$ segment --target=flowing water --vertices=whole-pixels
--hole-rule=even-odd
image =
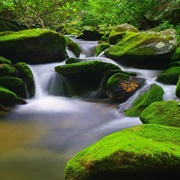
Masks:
[[[42,65],[31,65],[30,67],[32,70],[35,78],[36,88],[35,97],[26,101],[29,102],[25,105],[18,105],[12,112],[1,118],[0,125],[0,180],[64,180],[64,169],[67,161],[74,156],[77,152],[100,139],[104,136],[119,130],[141,124],[139,118],[130,118],[126,117],[117,110],[117,104],[113,104],[106,100],[99,101],[95,102],[91,101],[86,101],[77,97],[70,98],[65,96],[65,89],[71,95],[71,91],[65,79],[54,71],[54,67],[63,63],[57,63]],[[94,49],[97,44],[97,42],[77,40],[82,49],[81,58],[86,58],[94,56]],[[126,67],[122,67],[123,70],[137,72],[147,80],[147,84],[150,84],[154,82],[156,75],[159,71],[132,69]],[[174,96],[175,86],[164,86],[160,84],[165,90],[164,100],[177,98]],[[112,62],[113,61],[102,56],[98,58],[104,61]],[[72,52],[68,52],[69,56],[73,56]]]

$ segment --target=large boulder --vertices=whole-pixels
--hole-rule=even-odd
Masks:
[[[180,174],[180,128],[171,127],[151,124],[152,125],[141,125],[130,128],[108,135],[97,142],[86,148],[75,155],[72,159],[67,162],[65,170],[65,180],[110,180],[128,180],[135,179],[133,180],[145,179],[149,180],[154,179],[159,179],[163,177],[165,179],[177,179]]]
[[[177,44],[176,35],[176,31],[173,29],[168,29],[163,31],[157,32],[152,31],[140,32],[132,32],[128,31],[124,33],[126,34],[124,38],[115,45],[112,46],[105,50],[105,54],[106,56],[119,62],[119,63],[127,66],[145,68],[150,68],[157,69],[166,67],[167,64],[171,62],[170,58],[174,53],[176,49]]]
[[[12,63],[16,63],[20,61],[25,62],[31,64],[37,64],[54,62],[59,61],[63,61],[66,57],[66,42],[64,36],[61,35],[53,31],[42,29],[31,29],[29,30],[24,30],[16,32],[12,32],[6,35],[2,36],[0,36],[0,55],[4,57],[12,60]]]
[[[126,116],[130,116],[134,117],[135,116],[139,116],[143,110],[147,107],[152,103],[158,101],[163,101],[163,97],[164,91],[160,86],[156,84],[153,84],[149,86],[146,90],[147,91],[142,94],[133,102],[132,107],[131,107],[125,112]]]
[[[77,59],[72,58],[68,60],[68,64],[57,66],[55,67],[55,71],[60,74],[67,78],[71,83],[72,89],[78,93],[80,94],[85,93],[88,91],[95,90],[97,90],[103,77],[106,73],[107,72],[111,70],[119,70],[121,69],[117,66],[113,64],[100,61],[101,60],[92,60],[94,59],[87,61],[80,61]]]
[[[139,117],[142,122],[146,124],[159,124],[163,125],[176,127],[180,127],[180,109],[179,102],[178,102],[174,100],[169,100],[167,101],[155,102],[151,104],[146,108],[142,112]]]
[[[122,72],[121,73],[117,73],[113,75],[108,79],[107,84],[107,88],[106,93],[108,97],[114,101],[123,102],[133,95],[136,91],[144,85],[145,81],[144,79],[139,77],[131,76]]]

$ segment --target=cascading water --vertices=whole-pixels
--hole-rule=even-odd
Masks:
[[[0,122],[0,180],[49,180],[56,179],[63,180],[65,163],[79,151],[89,145],[95,142],[104,136],[113,132],[121,130],[121,129],[141,124],[140,120],[137,118],[130,118],[126,117],[116,109],[117,105],[106,102],[90,102],[84,101],[78,98],[71,98],[66,96],[72,93],[66,80],[54,71],[54,67],[65,62],[42,65],[31,65],[30,68],[32,69],[35,79],[36,88],[35,97],[31,99],[29,99],[27,104],[18,106],[2,120]],[[83,58],[87,58],[93,56],[95,46],[97,45],[97,42],[92,42],[77,40],[75,41],[80,44],[83,51],[80,57]],[[137,72],[146,79],[148,85],[155,82],[155,78],[158,71],[134,69],[129,69],[125,67],[121,67],[123,70]],[[165,91],[164,99],[175,99],[174,90],[175,92],[175,86],[164,86],[159,83]],[[103,57],[98,58],[103,61],[116,63],[109,59],[104,57]],[[69,56],[73,56],[72,52],[68,52]],[[132,102],[133,97],[128,101]]]

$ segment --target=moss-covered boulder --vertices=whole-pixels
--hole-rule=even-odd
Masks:
[[[30,97],[34,96],[35,92],[35,85],[34,78],[33,74],[31,70],[27,64],[23,62],[18,62],[20,63],[15,64],[15,68],[17,69],[18,73],[18,77],[24,81],[25,83],[30,96]]]
[[[66,40],[67,48],[71,51],[73,52],[76,57],[79,57],[81,52],[81,47],[67,36],[64,36]]]
[[[1,56],[5,57],[6,58],[11,59],[14,64],[20,61],[22,61],[31,64],[37,64],[54,62],[59,61],[63,61],[66,57],[66,42],[64,36],[61,35],[53,31],[42,29],[29,29],[31,30],[26,30],[15,32],[2,36],[0,36],[0,48]]]
[[[110,47],[106,50],[105,51],[105,55],[108,57],[117,61],[121,64],[123,64],[127,66],[145,68],[150,68],[157,69],[166,67],[167,64],[171,62],[170,58],[174,53],[176,49],[177,40],[176,39],[176,31],[173,29],[168,29],[160,32],[149,31],[143,32],[133,32],[127,31],[126,34],[122,40],[120,41],[115,45]]]
[[[176,86],[175,94],[180,100],[180,76],[179,76]]]
[[[171,58],[171,61],[174,61],[172,62],[176,61],[180,61],[180,47],[178,47],[175,52]]]
[[[156,84],[153,84],[145,90],[147,91],[142,94],[137,98],[136,99],[133,103],[131,108],[130,108],[125,112],[126,116],[130,116],[134,117],[135,116],[139,116],[143,110],[147,107],[152,103],[158,101],[163,101],[163,97],[164,91],[160,86]]]
[[[15,77],[3,76],[4,77],[0,77],[0,86],[2,86],[9,90],[13,92],[18,96],[22,98],[26,98],[26,90],[24,81],[20,79]]]
[[[173,176],[178,177],[180,173],[180,128],[171,127],[159,125],[141,125],[130,128],[108,135],[97,142],[86,148],[75,155],[72,159],[67,162],[65,170],[65,180],[101,180],[99,179],[108,180],[127,180],[136,179],[134,180],[143,179],[158,179],[162,177],[173,179]]]
[[[140,88],[144,85],[145,81],[143,78],[135,77],[136,76],[131,76],[127,74],[123,73],[116,73],[108,79],[107,84],[107,88],[106,93],[108,97],[114,101],[124,102],[126,100],[130,97]]]
[[[175,66],[171,67],[164,71],[158,74],[157,79],[156,77],[156,81],[160,82],[164,84],[171,84],[176,85],[177,82],[180,74],[180,66]]]
[[[105,42],[104,42],[100,44],[96,47],[95,51],[96,55],[97,56],[106,49],[110,47],[110,44]]]
[[[167,100],[169,101],[155,102],[150,105],[145,109],[142,112],[139,117],[142,122],[142,123],[149,124],[160,124],[168,126],[179,127],[180,127],[180,109],[179,102],[178,102],[174,100]]]
[[[69,81],[71,81],[72,89],[79,93],[84,92],[86,92],[90,90],[96,90],[99,86],[102,79],[106,72],[112,70],[119,70],[121,69],[117,66],[113,64],[100,61],[101,60],[88,60],[90,61],[85,61],[73,63],[70,63],[65,65],[57,66],[55,67],[55,71],[67,78],[68,78]]]
[[[129,31],[132,32],[139,32],[139,30],[135,27],[134,26],[127,23],[123,23],[125,24],[121,24],[113,28],[110,33],[108,38],[108,42],[111,44],[117,44],[119,40],[120,41],[126,34],[125,32]]]
[[[17,72],[16,70],[12,65],[8,64],[0,64],[0,77],[3,76],[16,76]]]
[[[0,64],[12,64],[12,63],[9,59],[3,58],[5,57],[0,56]]]
[[[0,105],[11,106],[15,105],[16,104],[25,104],[25,101],[16,95],[16,94],[2,86],[0,86]]]

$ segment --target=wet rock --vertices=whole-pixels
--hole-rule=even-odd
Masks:
[[[107,83],[107,88],[106,93],[108,97],[114,101],[123,102],[133,95],[136,91],[144,85],[145,81],[143,78],[141,78],[122,73],[117,73],[110,77]]]

